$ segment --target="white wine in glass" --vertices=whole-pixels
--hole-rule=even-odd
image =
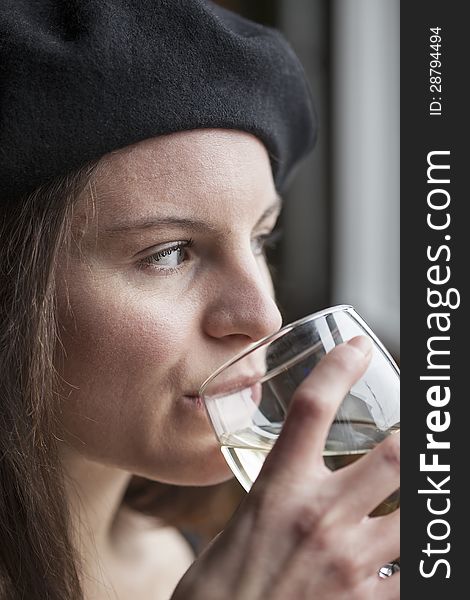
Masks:
[[[261,433],[249,428],[234,433],[222,435],[220,439],[221,449],[227,463],[234,474],[246,491],[250,490],[260,471],[267,455],[275,443],[276,438],[267,437]],[[370,444],[365,443],[363,447],[359,447],[353,450],[333,448],[325,448],[323,455],[326,466],[333,471],[353,463],[359,458],[371,450]],[[363,430],[368,440],[373,439],[376,444],[383,440],[389,435],[399,431],[399,424],[393,426],[385,432],[378,430],[369,423],[353,423],[357,431]],[[399,494],[398,489],[375,509],[370,516],[384,515],[396,509],[399,504]]]

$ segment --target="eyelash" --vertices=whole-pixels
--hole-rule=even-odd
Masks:
[[[169,247],[154,253],[140,260],[138,264],[139,269],[143,270],[151,268],[165,275],[171,275],[181,269],[181,266],[175,267],[159,267],[158,263],[161,259],[171,255],[175,252],[179,252],[190,248],[194,245],[194,241],[191,237],[190,240],[180,241]],[[275,230],[275,231],[257,236],[254,240],[260,244],[260,250],[255,252],[256,256],[264,255],[267,248],[272,249],[279,240],[282,234],[281,230]]]
[[[264,254],[267,249],[273,249],[282,237],[282,230],[278,229],[268,233],[259,235],[254,239],[261,242],[261,252],[258,254]]]
[[[139,261],[139,269],[153,268],[168,275],[170,275],[181,267],[158,267],[158,263],[161,259],[171,255],[175,252],[180,252],[189,248],[194,245],[194,241],[191,237],[190,240],[180,241],[169,247],[154,253],[144,258]]]

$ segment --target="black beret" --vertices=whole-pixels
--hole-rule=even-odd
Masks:
[[[224,128],[245,130],[260,138],[268,150],[277,187],[281,189],[293,166],[313,147],[316,136],[316,124],[309,91],[301,64],[279,31],[256,24],[205,0],[1,0],[0,15],[0,201],[9,202],[45,183],[109,152],[147,138],[177,131],[201,128]]]

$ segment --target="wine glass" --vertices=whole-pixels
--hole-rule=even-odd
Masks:
[[[367,335],[373,342],[372,357],[366,372],[353,386],[342,402],[329,431],[323,454],[326,465],[333,471],[355,461],[400,428],[399,369],[387,350],[351,305],[339,305],[315,313],[285,326],[277,332],[256,342],[217,369],[201,386],[199,394],[203,400],[226,462],[244,489],[248,492],[260,471],[266,457],[279,435],[295,390],[326,353],[339,344],[359,335]],[[371,516],[383,515],[394,510],[399,504],[399,489],[372,511]],[[400,567],[398,560],[383,566],[380,576],[389,576]]]

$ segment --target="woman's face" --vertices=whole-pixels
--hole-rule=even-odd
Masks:
[[[70,255],[62,258],[59,271],[59,314],[64,352],[57,366],[65,381],[62,419],[67,443],[88,458],[160,481],[183,484],[211,484],[229,475],[204,410],[195,397],[200,384],[219,365],[252,342],[280,328],[281,318],[273,298],[272,284],[262,250],[264,237],[272,231],[280,209],[266,150],[260,141],[245,132],[222,130],[195,130],[147,140],[105,157],[96,176],[94,202],[85,196],[78,202],[73,224],[74,241]]]

